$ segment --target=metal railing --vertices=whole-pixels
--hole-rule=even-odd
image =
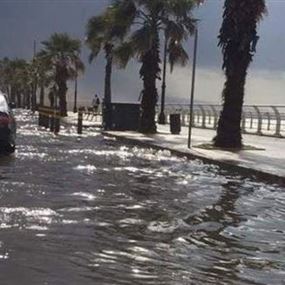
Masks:
[[[279,137],[280,138],[285,137],[285,106],[254,105],[245,105],[243,109],[241,126],[243,133],[250,134]],[[218,124],[219,116],[223,106],[217,105],[196,104],[198,105],[194,105],[193,113],[194,117],[194,127],[206,129],[216,129]],[[170,114],[177,113],[181,114],[181,120],[182,126],[189,126],[190,116],[189,105],[167,104],[165,107],[166,122],[169,123]],[[159,112],[159,106],[157,109],[157,115]]]
[[[267,105],[245,105],[243,108],[241,128],[243,133],[248,134],[279,137],[280,138],[285,138],[285,105],[277,105],[273,106]],[[220,113],[222,109],[221,105],[200,104],[196,104],[193,109],[194,121],[194,127],[199,128],[215,130],[217,127]],[[169,124],[170,114],[177,113],[181,114],[181,122],[182,126],[189,126],[190,116],[189,105],[181,104],[166,104],[165,107],[166,122]],[[100,122],[102,119],[102,114],[101,105],[96,113],[92,107],[85,107],[83,113],[84,119],[95,122]],[[158,117],[160,106],[157,106],[157,116]]]
[[[95,109],[94,107],[81,107],[81,110],[83,115],[83,119],[88,121],[97,122],[102,122],[102,112],[101,105],[97,108],[99,109]]]

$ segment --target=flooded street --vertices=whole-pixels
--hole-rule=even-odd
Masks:
[[[38,127],[36,117],[32,118],[27,112],[17,112],[18,127],[17,150],[15,156],[0,158],[0,285],[31,285],[50,284],[54,285],[125,284],[136,285],[159,284],[163,285],[216,284],[285,284],[285,189],[277,185],[269,185],[223,171],[216,167],[172,156],[168,153],[124,145],[91,131],[81,138],[77,137],[75,129],[65,128],[58,137]]]

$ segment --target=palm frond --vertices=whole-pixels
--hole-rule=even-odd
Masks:
[[[104,39],[103,37],[95,37],[97,38],[93,38],[88,41],[87,40],[87,45],[91,51],[89,57],[89,63],[90,63],[96,58],[103,47]]]
[[[90,18],[87,24],[86,31],[86,35],[87,41],[93,40],[95,38],[100,37],[105,33],[106,27],[106,22],[104,17],[102,16],[98,16]]]
[[[130,42],[125,42],[121,44],[121,45],[114,49],[113,53],[114,57],[114,61],[116,65],[120,68],[125,68],[132,57],[134,57],[135,51],[132,43]]]
[[[181,41],[187,39],[188,33],[187,31],[181,23],[170,20],[167,20],[165,24],[165,34],[167,38],[171,38],[176,41]]]
[[[44,49],[37,54],[36,58],[39,62],[39,65],[43,67],[43,70],[38,69],[39,73],[46,77],[50,74],[53,74],[55,79],[59,74],[57,73],[61,72],[66,80],[73,79],[73,69],[77,72],[84,72],[84,65],[80,58],[81,44],[79,40],[71,38],[67,33],[62,34],[54,33],[47,41],[43,42]]]
[[[179,65],[184,66],[186,65],[189,59],[189,57],[186,51],[181,43],[173,40],[171,40],[168,47],[168,58],[170,65],[171,73],[173,70],[175,65]]]
[[[131,36],[130,42],[132,42],[132,45],[137,54],[142,54],[146,52],[150,49],[151,49],[153,43],[156,38],[156,36],[153,30],[150,25],[145,25],[139,29],[133,32],[133,33]]]
[[[116,39],[117,38],[122,40],[127,34],[129,32],[138,12],[135,3],[135,1],[131,0],[115,0],[111,6],[109,6],[105,14],[106,22],[108,26],[109,34],[112,39]]]

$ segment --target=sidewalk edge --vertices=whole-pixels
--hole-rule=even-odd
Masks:
[[[254,176],[260,180],[267,183],[275,183],[285,185],[285,177],[274,174],[260,170],[251,168],[245,166],[237,165],[228,161],[224,161],[216,160],[212,158],[197,153],[189,152],[185,152],[167,147],[162,146],[154,143],[141,141],[137,139],[111,133],[107,131],[101,131],[102,135],[109,137],[115,138],[119,141],[131,144],[134,144],[143,147],[149,147],[158,150],[167,150],[172,154],[179,157],[185,157],[190,160],[197,159],[201,160],[204,164],[213,164],[218,166],[223,169],[228,171],[232,171],[247,177],[251,177]]]

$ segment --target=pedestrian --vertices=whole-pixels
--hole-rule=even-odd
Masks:
[[[100,100],[98,95],[96,94],[95,94],[93,99],[92,102],[92,106],[94,110],[94,111],[97,115],[98,111],[100,104]]]

